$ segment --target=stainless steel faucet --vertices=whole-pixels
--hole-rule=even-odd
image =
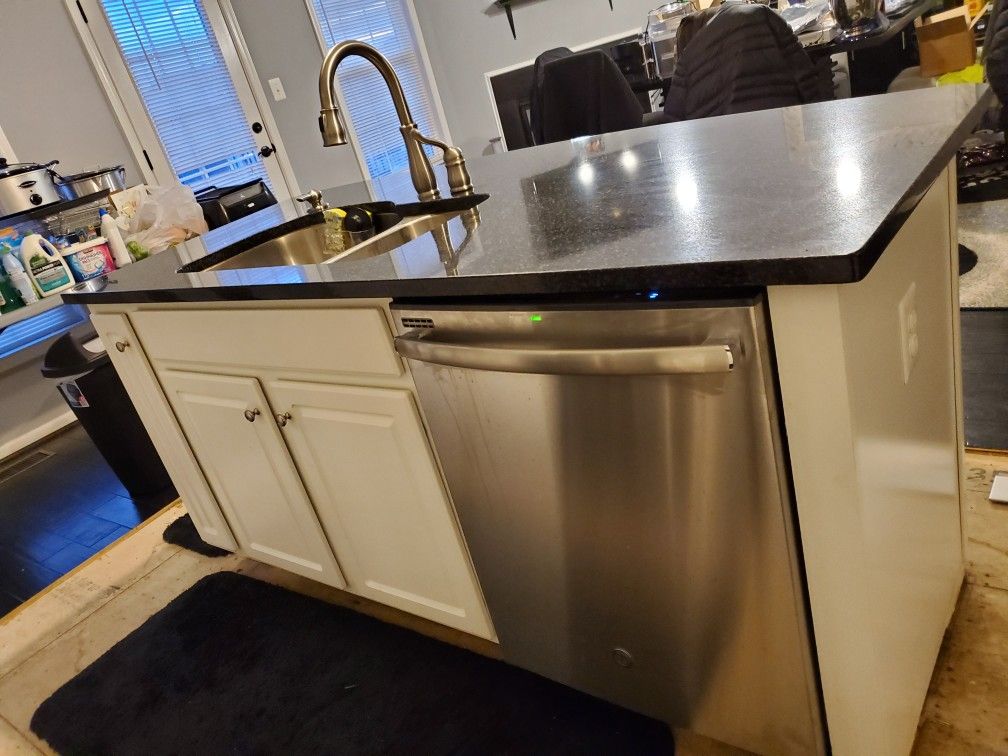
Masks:
[[[400,82],[388,60],[375,48],[360,41],[348,40],[335,45],[327,52],[320,71],[319,86],[321,108],[319,122],[325,146],[345,145],[347,141],[346,129],[333,93],[333,84],[337,68],[346,56],[357,55],[371,62],[382,76],[388,88],[400,122],[400,130],[405,144],[412,181],[421,201],[440,199],[440,194],[433,169],[421,145],[427,144],[442,150],[451,193],[455,197],[473,194],[473,188],[461,150],[421,134],[412,116]]]

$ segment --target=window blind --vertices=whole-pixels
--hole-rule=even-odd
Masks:
[[[236,184],[267,177],[232,81],[200,0],[102,0],[102,5],[125,62],[180,182],[197,190],[208,186]]]
[[[406,0],[312,0],[312,6],[326,45],[331,46],[346,39],[357,39],[373,46],[389,59],[400,80],[414,119],[423,134],[441,139],[443,135],[434,114],[433,93],[421,62],[419,43],[413,32]],[[399,122],[385,83],[373,66],[355,55],[343,61],[336,73],[369,173],[373,178],[409,167],[406,152],[398,126]]]

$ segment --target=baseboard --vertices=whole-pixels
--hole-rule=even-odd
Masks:
[[[49,420],[19,437],[0,445],[0,461],[20,452],[70,425],[76,421],[76,417],[72,411],[68,410],[63,413]]]

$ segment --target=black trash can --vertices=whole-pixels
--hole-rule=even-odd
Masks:
[[[47,351],[41,372],[44,377],[60,379],[59,390],[84,429],[132,498],[142,498],[168,491],[173,484],[117,373],[95,332],[91,330],[80,335],[68,333],[56,340]]]

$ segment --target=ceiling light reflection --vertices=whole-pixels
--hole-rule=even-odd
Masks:
[[[692,174],[688,173],[684,173],[677,178],[675,185],[675,192],[678,203],[684,210],[689,211],[695,210],[698,204],[698,186]]]
[[[862,180],[862,172],[860,166],[852,159],[848,157],[844,157],[839,160],[836,169],[836,178],[837,188],[840,194],[847,197],[856,195],[860,191]]]

